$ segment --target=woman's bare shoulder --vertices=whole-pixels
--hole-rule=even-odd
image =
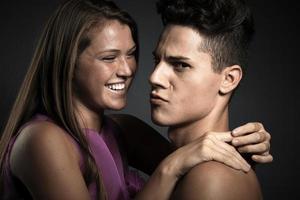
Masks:
[[[202,199],[200,200],[210,199],[215,200],[213,199],[232,200],[236,199],[255,200],[262,199],[259,183],[255,174],[255,173],[252,169],[247,173],[229,167],[221,163],[210,161],[198,165],[192,169],[182,178],[178,184],[174,193],[174,199],[182,199],[191,200]]]
[[[51,122],[45,121],[37,121],[31,123],[22,129],[19,134],[13,146],[10,159],[11,167],[12,171],[17,173],[21,170],[19,166],[22,162],[24,164],[20,165],[23,166],[27,163],[38,161],[48,162],[58,162],[62,158],[66,159],[68,156],[71,159],[75,158],[74,155],[72,144],[70,141],[70,138],[62,128],[55,124]]]
[[[40,149],[34,149],[37,150],[42,150],[46,147],[48,146],[52,146],[60,144],[64,144],[69,143],[69,138],[66,132],[60,127],[54,123],[53,122],[45,121],[37,121],[29,124],[22,128],[14,144],[13,151],[17,148],[42,148]]]
[[[12,172],[30,191],[34,199],[43,199],[47,196],[47,199],[89,199],[89,194],[82,175],[79,163],[75,155],[74,146],[70,140],[69,136],[63,129],[51,122],[44,121],[42,122],[33,122],[22,129],[15,142],[11,153],[10,162]]]

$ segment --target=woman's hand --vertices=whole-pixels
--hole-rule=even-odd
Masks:
[[[248,123],[233,130],[232,133],[233,136],[232,145],[235,146],[240,153],[249,153],[254,154],[251,156],[252,160],[253,160],[259,163],[267,163],[272,162],[273,158],[271,154],[269,153],[270,149],[270,142],[271,138],[270,134],[266,131],[261,123],[253,122],[252,123]]]
[[[168,156],[163,162],[167,170],[176,173],[179,177],[185,174],[189,170],[196,165],[203,162],[212,160],[223,163],[228,166],[238,170],[242,170],[246,172],[250,170],[250,166],[239,153],[251,153],[254,161],[261,163],[267,163],[272,161],[273,157],[269,153],[271,135],[266,131],[261,123],[248,123],[235,129],[231,132],[207,132],[199,138],[188,144],[178,149]]]
[[[233,168],[247,172],[250,170],[250,166],[233,146],[227,143],[232,141],[233,137],[231,132],[208,132],[203,135],[197,139],[190,143],[179,148],[163,160],[160,166],[164,166],[164,171],[172,174],[176,174],[179,178],[196,165],[208,161],[215,161],[223,163]]]

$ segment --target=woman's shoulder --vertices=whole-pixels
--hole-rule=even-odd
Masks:
[[[27,166],[30,167],[40,167],[46,164],[50,164],[54,163],[59,164],[61,161],[61,159],[76,160],[76,153],[74,152],[74,148],[69,135],[60,127],[54,123],[50,121],[34,121],[31,122],[21,129],[13,145],[10,156],[10,164],[13,174],[22,174]]]
[[[41,147],[41,149],[39,150],[41,150],[45,149],[43,147],[51,146],[55,144],[61,144],[65,143],[65,144],[69,143],[68,134],[61,127],[50,121],[33,121],[29,123],[26,126],[21,128],[16,139],[14,146],[14,148],[16,148],[20,145],[24,148],[37,148]]]
[[[180,181],[178,185],[174,194],[175,199],[215,199],[224,199],[222,200],[231,199],[231,200],[238,199],[250,199],[248,200],[262,199],[259,183],[256,176],[254,171],[252,169],[247,173],[229,167],[221,163],[213,161],[202,163],[196,166],[187,173]]]
[[[43,199],[46,197],[50,199],[88,199],[89,195],[76,154],[76,152],[72,146],[74,146],[70,140],[67,133],[60,127],[50,121],[33,121],[22,128],[13,146],[10,157],[10,168],[13,175],[25,185],[31,193],[34,199]]]

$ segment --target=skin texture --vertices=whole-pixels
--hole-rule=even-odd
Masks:
[[[211,55],[200,50],[201,44],[205,38],[201,34],[189,27],[177,25],[168,25],[164,31],[154,54],[156,62],[156,67],[150,78],[150,82],[152,86],[151,99],[152,119],[159,124],[169,126],[169,137],[173,143],[178,148],[191,143],[204,136],[210,131],[219,132],[229,131],[228,120],[228,106],[230,97],[233,91],[238,85],[242,77],[242,70],[240,66],[236,65],[226,67],[219,73],[213,71]],[[173,199],[245,199],[245,196],[250,199],[260,199],[261,195],[259,185],[254,172],[252,170],[245,174],[240,171],[233,170],[222,164],[207,160],[211,162],[201,163],[189,171],[179,182],[173,194]],[[223,151],[233,151],[232,147],[227,146],[228,144],[224,143],[217,146],[219,147],[211,150],[217,154]],[[208,146],[218,141],[214,138],[219,134],[217,132],[214,136],[210,136],[206,142]],[[237,192],[232,189],[228,189],[228,186],[237,185]],[[234,157],[239,160],[240,158]]]

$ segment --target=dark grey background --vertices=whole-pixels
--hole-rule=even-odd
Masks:
[[[250,4],[253,8],[256,24],[256,36],[252,46],[249,69],[244,80],[231,105],[231,126],[234,127],[250,121],[261,121],[272,135],[272,153],[275,159],[272,164],[262,165],[257,166],[257,173],[261,183],[265,199],[300,199],[297,183],[299,179],[299,168],[298,148],[300,131],[295,127],[299,121],[299,90],[296,85],[299,79],[296,70],[299,66],[299,39],[300,35],[299,26],[299,7],[295,1],[277,0],[250,0]],[[44,24],[49,15],[57,6],[59,0],[38,0],[34,1],[1,1],[0,6],[0,111],[0,128],[4,124],[30,61],[39,35]],[[159,17],[155,13],[154,0],[130,0],[126,1],[117,0],[116,2],[123,8],[129,11],[138,23],[140,32],[141,56],[139,70],[129,96],[129,104],[123,112],[132,114],[143,119],[151,124],[148,100],[149,87],[148,82],[148,76],[153,68],[152,51],[162,27]],[[165,134],[165,129],[155,126],[155,128]]]

